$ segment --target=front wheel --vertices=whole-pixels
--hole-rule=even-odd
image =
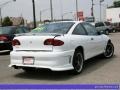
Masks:
[[[82,71],[83,67],[83,63],[84,61],[83,54],[79,51],[75,51],[73,59],[73,65],[74,69],[73,70],[74,74],[78,74]]]
[[[108,42],[108,43],[105,50],[104,54],[103,54],[105,58],[109,58],[113,56],[114,52],[114,45],[110,42]]]

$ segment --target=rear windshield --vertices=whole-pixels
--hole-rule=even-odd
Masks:
[[[37,28],[32,30],[31,33],[55,33],[66,34],[73,25],[75,23],[71,22],[62,22],[58,23],[54,23],[41,25],[41,26]]]
[[[10,27],[0,27],[0,34],[12,34],[12,29],[14,28]]]

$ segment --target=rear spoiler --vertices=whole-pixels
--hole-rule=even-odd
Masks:
[[[20,34],[15,34],[15,37],[22,36],[48,36],[48,35],[57,37],[60,36],[64,36],[64,34],[54,33],[22,33]]]

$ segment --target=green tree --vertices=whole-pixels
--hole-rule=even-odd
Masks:
[[[118,1],[114,1],[113,5],[114,3],[114,7],[120,7],[120,0]]]
[[[8,16],[4,18],[2,24],[2,26],[12,26],[13,24],[13,23]]]

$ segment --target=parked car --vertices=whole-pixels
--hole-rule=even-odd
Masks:
[[[109,35],[109,33],[114,32],[115,32],[114,29],[114,28],[110,22],[99,22],[95,23],[95,26],[97,30],[102,32],[103,33],[107,35]]]
[[[113,24],[115,31],[116,32],[120,32],[120,23],[115,23]]]
[[[11,42],[15,36],[15,34],[24,33],[26,33],[30,31],[26,28],[28,27],[20,26],[8,26],[6,27],[0,27],[0,53],[7,52],[11,51],[13,48],[12,47],[12,43]]]
[[[31,32],[24,35],[19,35],[13,39],[12,43],[13,47],[13,51],[10,54],[11,59],[9,67],[14,67],[15,69],[19,69],[21,68],[26,71],[28,72],[37,68],[44,68],[49,69],[53,71],[58,71],[73,70],[74,73],[77,74],[81,72],[83,68],[84,61],[101,54],[105,57],[108,58],[112,57],[114,53],[114,47],[109,37],[103,34],[98,33],[95,27],[90,24],[85,22],[73,21],[63,21],[59,22],[56,22],[48,24],[43,25],[38,28],[31,31]]]

